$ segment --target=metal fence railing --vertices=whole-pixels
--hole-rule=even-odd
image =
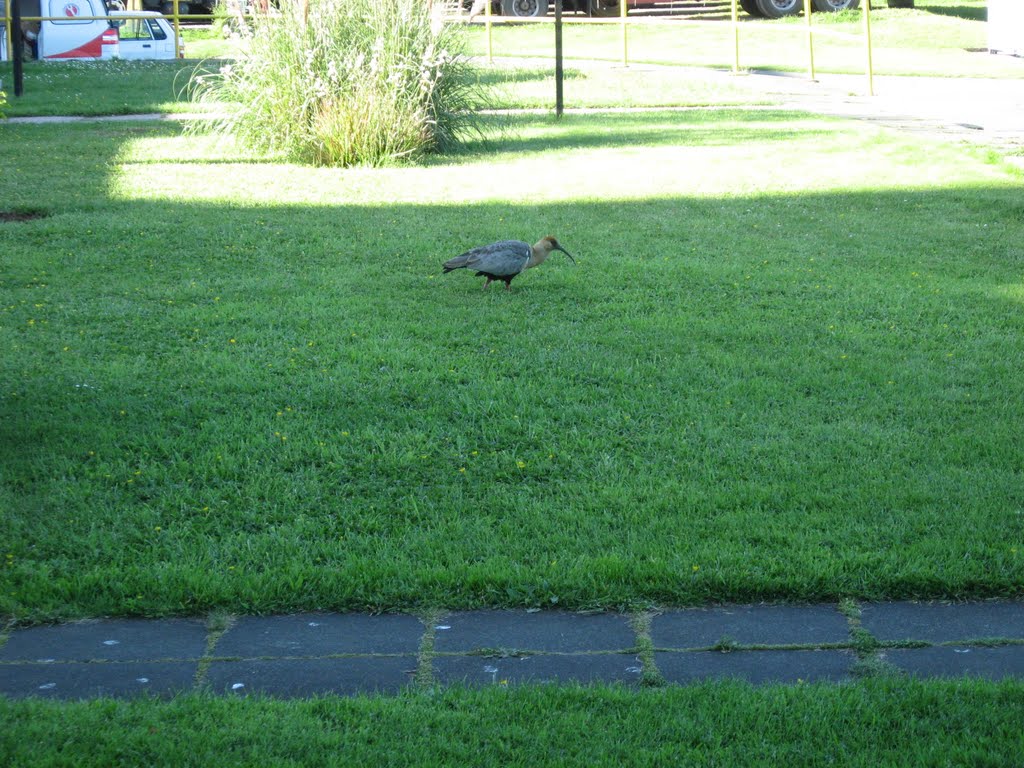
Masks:
[[[874,95],[874,79],[871,32],[871,0],[864,0],[861,6],[862,32],[858,35],[827,28],[815,23],[811,0],[803,0],[805,24],[801,28],[794,25],[760,24],[741,21],[739,13],[741,6],[740,0],[727,0],[722,4],[728,12],[727,19],[712,19],[692,18],[687,20],[687,25],[728,23],[731,27],[731,63],[734,74],[741,71],[743,35],[768,31],[773,34],[797,34],[805,36],[806,68],[810,80],[816,79],[815,56],[815,37],[825,37],[859,42],[862,46],[867,95]],[[563,23],[578,25],[609,24],[621,26],[621,62],[624,67],[629,65],[629,28],[641,25],[676,23],[672,16],[636,18],[627,14],[627,3],[621,2],[619,15],[615,17],[568,16],[563,18]],[[494,46],[492,32],[495,25],[530,23],[551,23],[550,17],[520,18],[493,15],[489,2],[482,16],[486,31],[486,54],[488,62],[492,62]]]

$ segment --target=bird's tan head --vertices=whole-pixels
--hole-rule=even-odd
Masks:
[[[542,248],[548,253],[555,250],[561,251],[563,253],[575,264],[576,263],[571,254],[563,248],[554,236],[548,235],[541,239],[541,241],[537,245]]]

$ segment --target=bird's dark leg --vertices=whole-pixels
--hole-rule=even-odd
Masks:
[[[507,291],[511,291],[511,278],[504,281],[505,283],[505,290]]]
[[[483,286],[483,289],[486,290],[490,284],[491,282],[491,278],[487,277]]]

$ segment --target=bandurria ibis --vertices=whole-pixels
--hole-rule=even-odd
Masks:
[[[483,276],[487,278],[484,289],[493,281],[504,281],[507,290],[511,290],[511,281],[521,273],[544,262],[554,250],[562,251],[575,265],[575,260],[559,243],[555,237],[546,236],[532,246],[525,242],[514,240],[505,240],[472,249],[443,263],[444,273],[464,268],[475,270],[477,276]]]

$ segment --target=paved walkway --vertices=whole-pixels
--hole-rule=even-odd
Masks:
[[[530,682],[616,683],[625,685],[680,684],[712,678],[737,678],[754,684],[847,681],[860,675],[890,673],[926,677],[1024,678],[1024,601],[993,601],[956,604],[912,602],[851,604],[729,606],[638,614],[501,611],[439,613],[424,620],[411,615],[317,614],[215,619],[95,620],[13,630],[0,639],[0,695],[71,699],[98,697],[168,696],[194,690],[234,696],[253,694],[288,697],[371,692],[394,693],[408,687],[513,685]]]
[[[748,76],[755,88],[784,107],[871,122],[902,131],[983,145],[1005,152],[1024,153],[1024,58],[1021,62],[1021,79],[940,78],[879,76],[874,78],[874,96],[867,96],[866,76],[820,75],[814,83],[804,77],[755,72]]]

